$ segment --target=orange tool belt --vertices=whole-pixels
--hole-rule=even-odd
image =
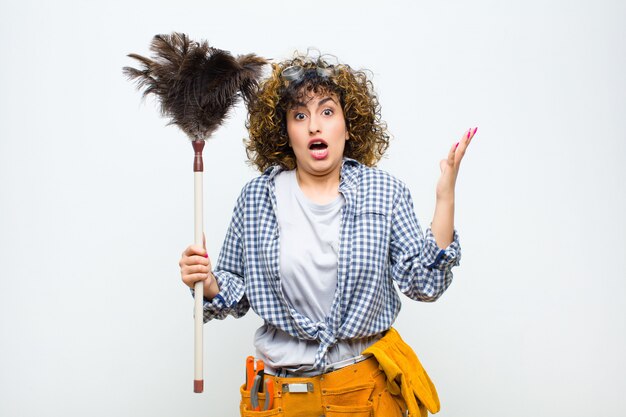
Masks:
[[[372,355],[367,359],[334,371],[311,377],[279,377],[266,374],[257,379],[258,371],[249,372],[251,367],[247,366],[247,382],[240,387],[241,396],[240,411],[242,417],[267,416],[290,417],[321,417],[396,417],[409,416],[413,417],[426,416],[428,411],[434,413],[439,410],[439,402],[435,388],[413,351],[400,337],[393,327],[378,341],[363,352],[364,355]]]

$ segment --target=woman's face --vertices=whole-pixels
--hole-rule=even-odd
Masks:
[[[347,130],[343,112],[338,98],[334,93],[321,93],[313,93],[303,98],[306,102],[295,103],[287,113],[287,131],[290,144],[296,157],[297,168],[307,174],[315,176],[339,175],[344,152],[345,142],[349,136]]]

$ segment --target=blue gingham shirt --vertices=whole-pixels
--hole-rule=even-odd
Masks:
[[[251,308],[267,323],[278,328],[299,339],[319,341],[319,347],[315,360],[315,367],[324,366],[326,350],[338,340],[359,338],[378,334],[390,328],[400,309],[401,302],[393,283],[408,297],[422,301],[434,301],[447,289],[452,279],[451,268],[459,263],[460,248],[456,231],[453,242],[444,251],[438,247],[430,228],[423,234],[415,214],[410,193],[402,182],[381,170],[367,167],[351,159],[345,158],[342,165],[339,191],[345,198],[340,228],[338,264],[338,283],[330,312],[324,321],[314,321],[298,312],[286,299],[283,293],[279,265],[279,242],[280,232],[276,217],[275,176],[281,171],[281,167],[272,167],[245,185],[237,202],[214,273],[220,288],[219,294],[210,301],[204,300],[204,322],[229,316],[241,317]]]

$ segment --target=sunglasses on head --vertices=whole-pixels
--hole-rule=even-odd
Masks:
[[[281,76],[285,81],[292,82],[301,80],[304,76],[306,72],[312,69],[306,69],[302,66],[298,65],[294,65],[286,68],[281,72]],[[315,69],[318,76],[325,78],[328,78],[335,74],[334,68],[326,67],[327,68],[317,67]]]

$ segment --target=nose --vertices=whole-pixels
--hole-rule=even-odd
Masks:
[[[310,135],[313,135],[321,132],[318,119],[315,116],[311,116],[309,120],[309,131]]]

